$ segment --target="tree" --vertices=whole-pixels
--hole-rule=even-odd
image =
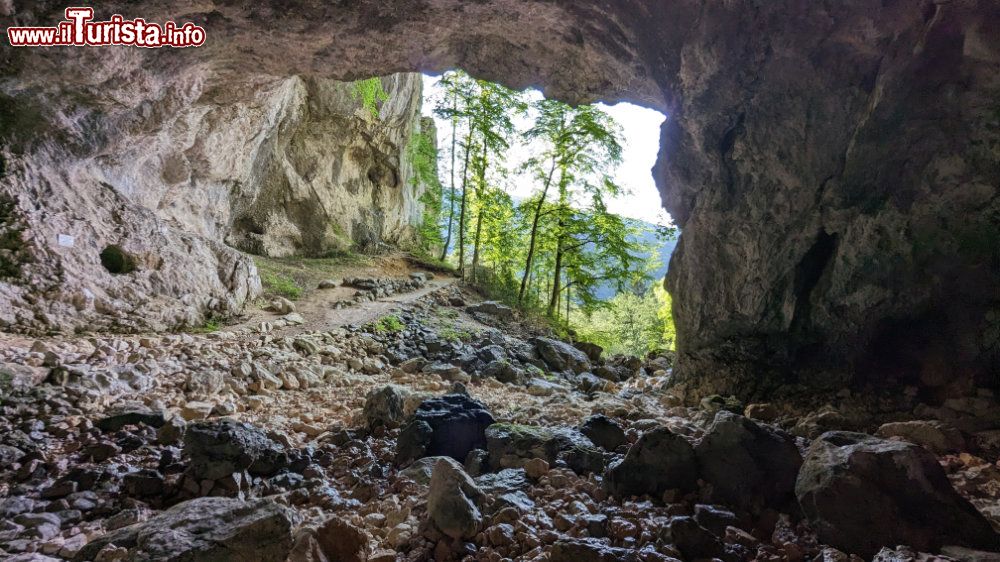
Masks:
[[[423,216],[421,224],[418,230],[418,245],[417,250],[424,255],[429,255],[442,244],[440,218],[442,202],[442,187],[440,183],[437,164],[438,160],[438,151],[431,134],[422,130],[416,130],[412,135],[408,149],[408,153],[413,171],[412,180],[414,187],[423,186],[425,190],[419,199],[423,206]]]
[[[473,163],[475,194],[478,199],[484,198],[491,188],[488,181],[488,171],[492,166],[500,177],[505,175],[504,154],[510,147],[515,130],[513,116],[525,113],[527,106],[520,93],[490,82],[477,80],[478,96],[470,106],[470,128],[479,134],[479,146],[480,152]],[[480,205],[477,215],[471,269],[472,280],[475,281],[479,264],[484,206]]]
[[[621,161],[620,132],[612,118],[594,106],[572,107],[554,100],[542,100],[535,105],[538,116],[533,127],[526,134],[527,139],[539,141],[545,147],[539,156],[529,160],[528,166],[534,170],[536,179],[541,182],[541,194],[535,201],[526,257],[518,300],[522,303],[531,279],[542,218],[549,214],[558,226],[554,273],[556,279],[550,299],[549,314],[553,313],[561,290],[558,280],[561,274],[563,257],[561,245],[565,241],[569,207],[580,194],[587,193],[596,200],[600,200],[606,192],[618,190],[610,180],[609,172]],[[557,206],[545,209],[552,186],[556,188]]]

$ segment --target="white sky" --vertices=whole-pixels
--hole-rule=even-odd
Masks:
[[[659,193],[655,186],[651,170],[655,162],[659,148],[659,130],[666,116],[654,110],[624,103],[611,106],[599,104],[600,108],[612,116],[623,127],[623,161],[615,176],[616,182],[630,193],[608,202],[609,210],[615,213],[653,223],[668,225],[673,223],[662,207]],[[508,192],[517,197],[526,198],[539,187],[528,174],[514,175],[509,179]],[[424,75],[424,92],[423,115],[433,116],[434,101],[444,93],[437,86],[437,77]],[[438,131],[438,143],[443,155],[450,144],[450,123],[435,117]],[[529,151],[527,146],[512,147],[507,159],[510,169],[516,169],[517,164],[525,160]],[[541,94],[534,90],[528,90],[528,97],[533,100],[541,98]],[[531,125],[527,118],[516,124],[524,130]],[[450,162],[441,161],[443,177]]]

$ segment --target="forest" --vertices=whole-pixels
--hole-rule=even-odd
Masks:
[[[433,101],[435,115],[451,129],[437,135],[447,140],[439,146],[423,132],[410,145],[416,181],[428,187],[423,199],[425,211],[418,252],[424,257],[454,267],[465,280],[490,296],[546,320],[558,329],[617,353],[640,355],[652,350],[673,348],[674,336],[669,295],[651,274],[663,261],[649,241],[675,238],[675,228],[655,226],[608,211],[608,200],[628,194],[630,187],[616,183],[613,173],[622,162],[622,127],[597,105],[572,106],[556,100],[540,99],[453,70],[439,77],[440,90]],[[513,197],[512,182],[528,179],[532,182],[530,197]],[[367,105],[379,99],[378,95],[361,86],[359,93]],[[514,152],[527,156],[514,163],[509,155]]]

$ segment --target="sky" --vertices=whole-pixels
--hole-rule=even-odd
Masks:
[[[614,175],[616,182],[630,193],[608,202],[609,210],[618,214],[652,223],[667,225],[673,224],[664,210],[651,173],[659,148],[659,129],[666,116],[656,111],[626,103],[622,103],[612,106],[599,104],[600,108],[612,116],[623,128],[623,161]],[[433,116],[434,102],[442,96],[442,90],[437,85],[437,77],[424,75],[424,98],[423,115]],[[539,187],[528,174],[511,177],[507,189],[516,198],[526,198]],[[438,133],[438,144],[443,149],[450,145],[450,126],[448,122],[435,117]],[[529,151],[528,146],[512,147],[508,155],[509,168],[513,169],[526,158]],[[515,123],[522,129],[530,127],[530,120],[526,118]],[[542,97],[538,91],[528,90],[529,99],[536,100]],[[442,162],[442,170],[446,169],[448,162]]]

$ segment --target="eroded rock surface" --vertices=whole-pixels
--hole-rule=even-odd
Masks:
[[[953,489],[934,456],[919,446],[904,442],[884,440],[864,434],[845,432],[828,432],[812,443],[797,480],[795,491],[804,514],[808,517],[820,540],[847,551],[872,557],[884,545],[904,544],[925,551],[950,544],[991,549],[1000,548],[1000,538],[982,515]],[[857,517],[861,505],[866,517]]]

